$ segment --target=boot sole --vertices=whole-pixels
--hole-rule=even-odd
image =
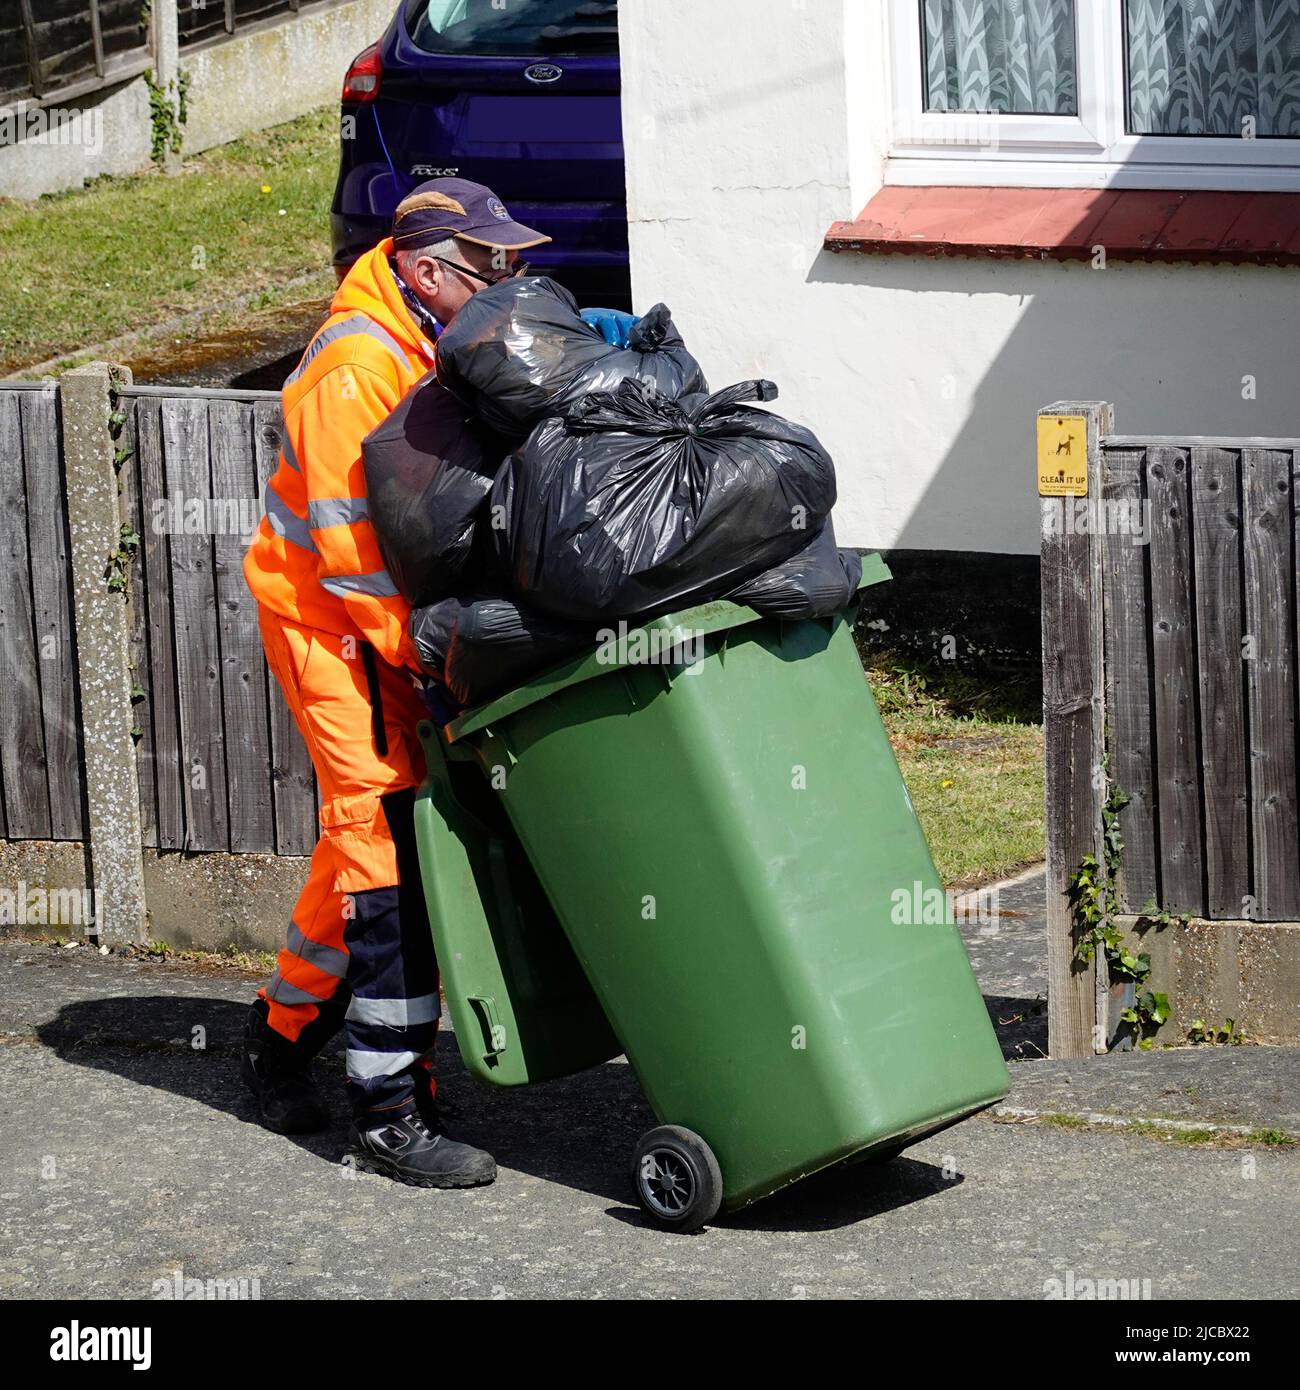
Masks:
[[[460,1176],[448,1175],[438,1178],[414,1176],[371,1156],[354,1150],[344,1155],[358,1171],[373,1175],[384,1176],[409,1186],[424,1188],[442,1188],[457,1189],[488,1185],[495,1181],[496,1169],[488,1176]]]

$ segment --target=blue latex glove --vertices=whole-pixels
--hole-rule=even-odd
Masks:
[[[590,308],[579,311],[582,320],[597,330],[608,344],[617,348],[627,348],[631,330],[639,321],[639,317],[629,313],[605,308]]]

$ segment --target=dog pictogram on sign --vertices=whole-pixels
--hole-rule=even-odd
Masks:
[[[1039,416],[1037,424],[1037,466],[1039,495],[1045,497],[1087,496],[1087,419],[1080,416]]]

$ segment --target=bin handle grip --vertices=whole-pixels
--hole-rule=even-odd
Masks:
[[[483,1054],[485,1060],[489,1060],[503,1053],[506,1048],[506,1031],[499,1019],[494,998],[490,996],[473,995],[467,996],[467,1000],[474,1009],[483,1031],[485,1047]]]

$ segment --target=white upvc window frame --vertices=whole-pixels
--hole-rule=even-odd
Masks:
[[[1300,140],[1130,135],[1127,130],[1128,104],[1123,0],[1078,0],[1076,37],[1078,112],[1077,116],[925,112],[924,55],[920,0],[886,0],[880,11],[891,82],[891,132],[885,181],[890,184],[1037,187],[1116,187],[1281,191],[1300,191]]]

